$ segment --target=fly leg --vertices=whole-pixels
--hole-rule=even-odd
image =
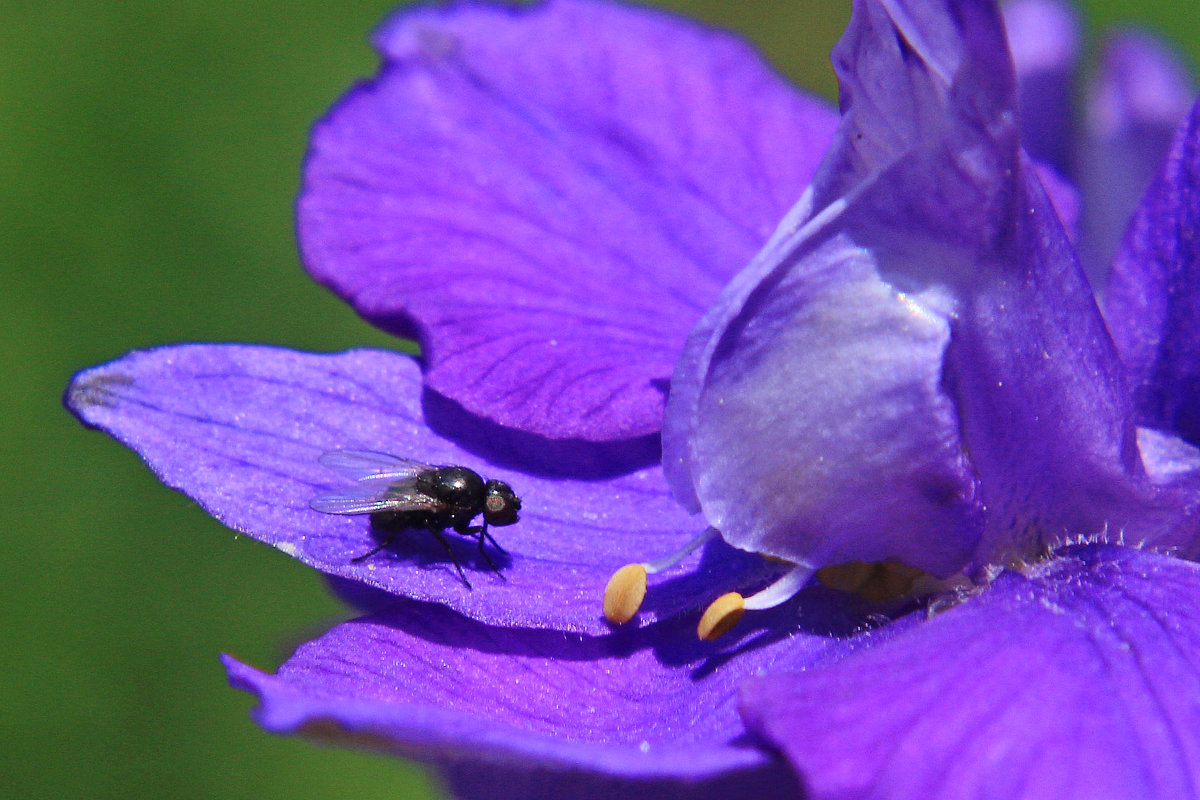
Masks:
[[[443,535],[443,529],[432,526],[429,527],[430,532],[443,547],[453,564],[460,578],[469,590],[473,588],[466,576],[462,568],[449,543]]]
[[[482,526],[456,526],[454,531],[463,535],[476,537],[479,553],[493,571],[503,579],[507,580],[494,561],[484,547],[485,538],[502,553],[507,554],[487,531],[487,525],[486,520]]]
[[[499,543],[488,533],[486,521],[482,527],[482,537],[486,537],[487,541],[491,543],[491,545],[501,553],[508,556],[508,551],[499,545]]]
[[[389,546],[396,536],[396,530],[391,530],[384,540],[373,549],[366,553],[351,559],[351,563],[357,563],[363,561],[379,552]]]

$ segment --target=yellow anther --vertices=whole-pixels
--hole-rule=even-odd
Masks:
[[[745,608],[745,600],[741,594],[734,592],[730,592],[719,597],[706,609],[699,623],[697,631],[699,638],[704,641],[713,641],[722,636],[734,627],[742,618]]]
[[[816,577],[825,586],[858,595],[871,602],[880,603],[899,599],[909,594],[918,578],[925,574],[920,571],[896,562],[869,562],[855,561],[823,568],[817,571]]]
[[[608,583],[604,593],[603,604],[604,615],[609,622],[616,624],[625,624],[639,611],[647,590],[647,573],[644,565],[636,563],[626,565],[615,572]]]
[[[922,571],[907,566],[899,563],[885,562],[880,565],[873,593],[869,591],[863,593],[869,601],[882,602],[906,596],[911,592],[917,579],[923,575]]]
[[[869,583],[875,576],[877,565],[873,562],[854,561],[826,567],[816,571],[816,577],[818,581],[827,587],[850,593],[856,593]]]

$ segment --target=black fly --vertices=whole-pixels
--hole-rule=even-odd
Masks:
[[[398,531],[409,529],[427,529],[445,549],[465,586],[472,588],[443,533],[447,529],[476,539],[481,556],[498,575],[499,569],[483,547],[485,539],[501,552],[505,552],[488,532],[489,525],[499,527],[517,523],[521,503],[507,483],[495,480],[484,481],[477,472],[461,466],[436,466],[377,452],[341,450],[323,453],[318,462],[354,481],[354,485],[340,491],[316,496],[310,502],[311,508],[322,513],[346,515],[369,514],[372,527],[386,532],[386,536],[376,548],[352,560],[362,561],[390,545]],[[471,521],[482,513],[483,525],[470,525]]]

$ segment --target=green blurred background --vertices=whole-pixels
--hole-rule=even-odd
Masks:
[[[261,667],[274,668],[296,644],[346,615],[314,574],[275,551],[229,533],[183,497],[160,487],[135,456],[102,435],[82,430],[58,403],[71,372],[141,347],[188,341],[266,342],[320,352],[362,345],[396,346],[307,279],[298,264],[292,231],[292,206],[308,125],[357,77],[371,74],[376,63],[364,37],[393,4],[387,0],[341,0],[336,2],[84,0],[23,5],[4,0],[0,17],[0,310],[5,328],[0,403],[3,595],[4,626],[0,644],[0,796],[16,798],[396,798],[436,796],[437,786],[420,768],[386,758],[268,736],[248,720],[249,696],[228,689],[216,655],[224,650]],[[680,1],[662,4],[750,36],[797,83],[833,96],[827,54],[849,11],[839,0]],[[1192,0],[1144,2],[1087,2],[1090,33],[1115,20],[1138,20],[1163,30],[1200,55],[1200,16]]]

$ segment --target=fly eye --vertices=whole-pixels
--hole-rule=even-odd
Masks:
[[[491,525],[502,526],[514,524],[517,520],[517,512],[519,504],[514,497],[497,494],[490,494],[486,499],[483,513],[486,521]]]

